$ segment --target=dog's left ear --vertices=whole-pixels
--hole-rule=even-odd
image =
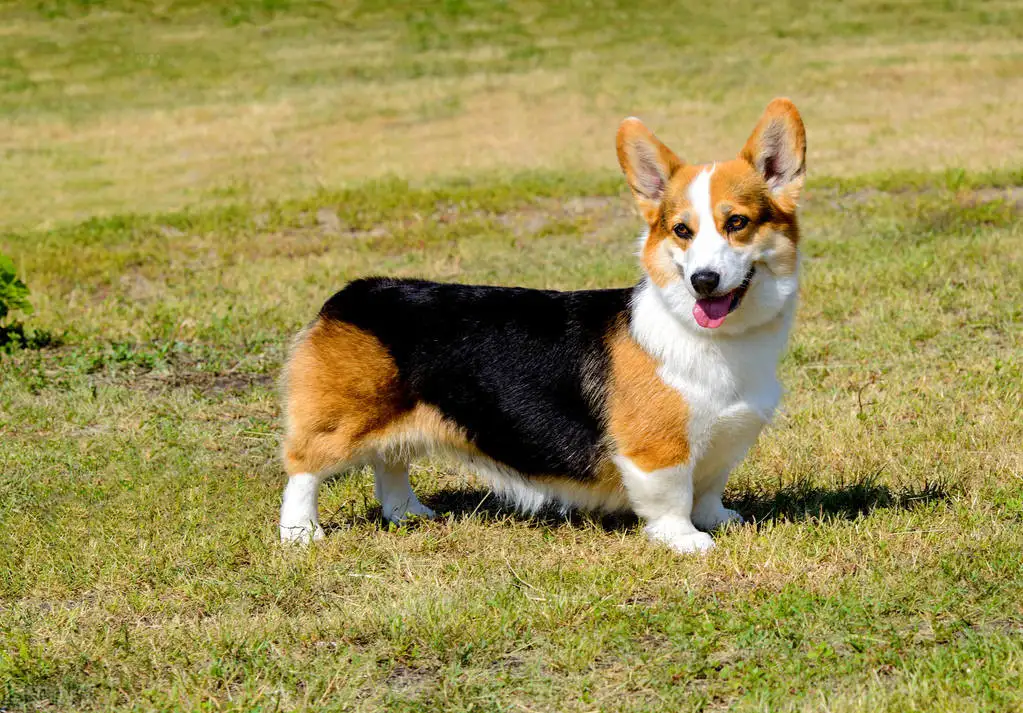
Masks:
[[[794,209],[804,182],[806,144],[805,129],[799,113],[794,104],[786,98],[776,98],[770,102],[739,155],[756,169],[766,181],[773,196],[783,209],[790,211]]]

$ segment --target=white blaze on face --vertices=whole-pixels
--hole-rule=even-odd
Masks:
[[[697,215],[698,221],[698,230],[693,243],[690,249],[703,245],[712,244],[716,245],[720,242],[725,242],[723,237],[718,233],[713,213],[710,180],[716,169],[716,163],[709,168],[701,171],[688,187],[687,196]]]
[[[735,289],[741,284],[749,268],[750,260],[744,252],[733,247],[719,232],[714,216],[711,189],[711,178],[716,168],[716,164],[699,173],[688,187],[687,195],[693,210],[696,214],[698,225],[696,233],[686,250],[679,249],[676,258],[684,271],[684,282],[694,297],[698,297],[691,283],[692,274],[703,271],[712,271],[720,276],[718,293],[725,293]]]

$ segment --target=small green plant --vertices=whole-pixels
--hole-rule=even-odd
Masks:
[[[29,291],[24,282],[17,277],[13,261],[4,255],[0,255],[0,351],[10,351],[14,348],[32,346],[43,346],[50,341],[47,333],[27,328],[19,321],[14,320],[10,315],[19,312],[23,315],[32,314],[32,306],[28,299]]]

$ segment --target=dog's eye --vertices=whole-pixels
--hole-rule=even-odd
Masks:
[[[730,232],[736,232],[741,230],[749,224],[749,219],[742,215],[732,215],[726,222],[726,229]]]
[[[687,240],[693,238],[692,233],[688,227],[684,224],[680,223],[674,226],[673,231],[675,235],[682,239]]]

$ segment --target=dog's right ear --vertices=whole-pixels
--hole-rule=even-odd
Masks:
[[[651,224],[657,220],[661,201],[671,176],[683,165],[682,161],[664,144],[637,118],[629,117],[622,122],[618,130],[616,142],[618,159],[642,215]]]

